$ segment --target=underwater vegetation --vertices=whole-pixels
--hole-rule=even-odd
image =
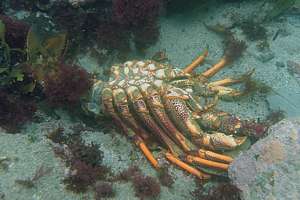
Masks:
[[[1,30],[4,32],[5,32],[5,41],[10,48],[15,48],[24,49],[26,44],[26,37],[30,27],[27,23],[15,20],[9,17],[4,15],[0,15],[0,19],[5,26],[5,31]]]
[[[265,27],[259,23],[258,23],[253,20],[247,20],[249,21],[245,21],[240,25],[243,32],[249,40],[253,41],[260,40],[266,40],[267,38],[267,31]]]
[[[23,23],[11,19],[11,18],[4,16],[0,16],[0,57],[0,67],[1,79],[0,86],[3,88],[18,81],[23,81],[24,77],[24,71],[22,67],[19,63],[25,61],[24,55],[25,53],[23,49],[25,45],[27,32],[29,27]]]
[[[91,81],[90,76],[86,71],[78,66],[74,65],[63,64],[59,64],[58,71],[57,69],[56,73],[47,75],[44,80],[44,91],[46,99],[49,105],[57,107],[62,106],[66,106],[71,107],[79,104],[80,98],[82,96],[87,92],[91,85]]]
[[[159,27],[157,22],[160,11],[162,7],[162,0],[144,0],[140,1],[130,0],[113,0],[112,11],[112,21],[116,23],[123,28],[132,32],[136,48],[142,51],[158,40],[159,34]]]
[[[36,110],[35,99],[27,93],[34,91],[30,87],[33,78],[27,73],[22,64],[25,60],[24,52],[24,48],[26,40],[26,35],[29,29],[29,26],[21,22],[16,21],[8,17],[0,15],[0,20],[0,101],[0,126],[11,132],[15,132],[23,123],[30,120],[33,116]]]
[[[16,132],[21,125],[27,121],[31,120],[40,102],[45,101],[50,105],[54,107],[71,106],[78,104],[80,98],[89,88],[91,84],[90,76],[85,70],[78,66],[64,63],[64,56],[66,39],[66,35],[62,33],[43,34],[34,27],[31,27],[22,21],[15,20],[7,16],[1,15],[0,18],[0,90],[1,96],[0,111],[1,115],[0,120],[0,126],[11,132]]]
[[[76,52],[81,48],[85,48],[89,46],[93,46],[96,38],[98,40],[97,44],[100,48],[104,48],[112,52],[117,52],[120,54],[133,50],[130,46],[129,40],[135,44],[135,49],[142,52],[158,41],[159,35],[159,30],[158,19],[165,1],[161,0],[142,0],[138,1],[130,0],[118,0],[96,1],[81,1],[80,5],[75,3],[70,3],[66,1],[38,1],[16,0],[9,3],[11,7],[18,9],[23,9],[33,12],[40,12],[45,13],[50,16],[54,23],[58,25],[61,30],[66,30],[69,38],[69,45],[72,52]]]
[[[203,189],[201,185],[199,185],[197,189],[193,192],[193,197],[194,195],[195,200],[241,200],[240,191],[240,190],[230,183],[224,182],[225,183],[220,183],[215,186],[212,186],[207,192],[207,194],[203,194]]]
[[[169,172],[169,168],[167,167],[162,167],[158,173],[159,183],[160,181],[161,185],[168,187],[172,187],[172,186],[174,182],[174,180],[172,176],[171,176]]]
[[[64,160],[68,169],[63,182],[66,186],[67,189],[78,193],[82,192],[87,191],[89,187],[94,188],[97,181],[104,180],[106,176],[109,171],[105,166],[102,166],[103,153],[99,150],[99,146],[93,143],[88,145],[84,143],[81,137],[81,132],[77,132],[75,128],[72,133],[68,134],[65,133],[63,128],[60,127],[48,133],[48,138],[54,143],[53,148],[54,151],[57,156]]]
[[[95,200],[99,200],[107,198],[113,198],[115,196],[115,192],[113,188],[111,183],[103,182],[99,182],[101,181],[97,182],[96,183],[94,187],[95,193]]]
[[[28,121],[32,119],[34,114],[37,109],[37,107],[35,103],[31,98],[27,98],[21,97],[18,95],[11,94],[6,90],[4,90],[0,89],[0,126],[5,129],[9,132],[17,132],[21,125]]]
[[[220,24],[214,25],[206,25],[205,23],[205,25],[208,29],[209,30],[218,34],[223,38],[223,43],[225,48],[223,58],[225,63],[223,64],[230,64],[234,61],[239,59],[243,54],[247,48],[246,42],[242,40],[238,40],[234,35],[234,33],[230,30],[231,29]]]
[[[154,177],[144,176],[140,176],[138,175],[133,177],[133,184],[135,191],[136,196],[140,198],[140,199],[144,199],[148,197],[154,198],[159,196],[160,192],[160,186],[156,179],[152,178]]]
[[[99,24],[96,31],[96,35],[97,43],[102,47],[106,49],[111,52],[117,50],[121,52],[129,52],[130,50],[130,38],[127,36],[130,35],[130,31],[124,29],[116,24],[107,22],[105,23]]]
[[[113,179],[120,181],[128,181],[132,182],[135,191],[135,195],[141,199],[155,198],[159,196],[161,191],[161,188],[159,182],[154,178],[149,176],[143,175],[139,167],[135,165],[131,166],[127,169],[123,171]]]
[[[108,167],[102,165],[103,154],[98,145],[92,143],[90,144],[86,144],[81,137],[83,129],[73,128],[71,133],[66,133],[62,127],[59,127],[49,132],[47,136],[53,143],[53,150],[55,154],[65,162],[67,169],[63,182],[66,186],[67,189],[77,193],[81,193],[90,190],[94,191],[95,199],[100,199],[114,196],[115,192],[113,188],[113,183],[121,181],[131,181],[134,188],[136,196],[141,199],[160,196],[160,184],[155,178],[144,175],[138,167],[134,165],[114,176]],[[169,185],[170,181],[168,181]]]

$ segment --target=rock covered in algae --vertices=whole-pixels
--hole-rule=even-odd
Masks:
[[[300,199],[300,183],[299,179],[300,175],[300,119],[294,119],[292,120],[284,120],[270,127],[268,132],[268,136],[254,144],[250,149],[237,157],[230,167],[229,172],[229,176],[233,184],[237,186],[241,191],[243,199],[248,200],[268,199],[277,200],[282,199],[291,200]]]

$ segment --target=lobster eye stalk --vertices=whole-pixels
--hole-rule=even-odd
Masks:
[[[96,79],[91,87],[90,91],[89,92],[85,98],[82,101],[81,105],[83,110],[87,113],[97,116],[101,116],[103,115],[102,102],[102,93],[105,83],[104,81]]]

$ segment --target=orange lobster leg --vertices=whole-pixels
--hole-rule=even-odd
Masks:
[[[220,59],[220,61],[211,67],[206,71],[201,74],[207,78],[211,77],[217,73],[219,71],[227,64],[227,60],[226,57],[224,57]]]
[[[158,169],[159,167],[158,161],[155,159],[153,155],[148,148],[145,143],[144,143],[140,137],[136,137],[135,140],[136,145],[138,146],[148,160],[152,165],[154,168]]]
[[[210,177],[210,175],[204,173],[192,167],[180,160],[175,157],[170,153],[167,153],[165,154],[167,159],[172,163],[183,169],[191,174],[192,174],[199,178],[200,179],[209,179]]]
[[[237,79],[230,78],[226,78],[221,80],[220,80],[209,83],[210,86],[225,86],[230,85],[232,84],[241,82],[241,80]]]
[[[196,67],[203,63],[208,54],[208,50],[205,50],[203,54],[198,57],[191,63],[183,69],[183,72],[187,73],[191,73]]]
[[[232,157],[220,154],[210,151],[202,149],[199,149],[198,154],[197,154],[200,158],[207,159],[220,162],[227,163],[229,164],[230,163],[234,160],[233,159]]]
[[[213,81],[215,82],[211,82],[207,85],[212,86],[227,86],[232,85],[237,83],[246,82],[249,80],[250,80],[251,76],[254,72],[256,70],[252,69],[241,76],[237,78],[225,78],[221,80]]]
[[[191,163],[195,163],[208,167],[210,167],[218,169],[227,171],[229,166],[228,164],[221,163],[213,161],[207,160],[202,158],[189,155],[187,155],[186,158],[187,162]]]

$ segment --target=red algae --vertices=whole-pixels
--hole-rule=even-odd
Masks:
[[[57,72],[53,74],[47,75],[45,79],[44,90],[47,101],[51,106],[70,106],[78,104],[80,100],[80,97],[86,93],[90,87],[91,83],[90,77],[88,73],[83,69],[76,65],[60,64]]]
[[[32,119],[34,114],[36,111],[36,106],[35,102],[30,99],[23,97],[17,95],[11,94],[4,90],[0,90],[0,126],[10,132],[17,132],[21,125],[22,125],[26,122]]]
[[[135,191],[136,196],[142,199],[147,198],[153,198],[158,197],[161,191],[160,186],[156,179],[152,177],[138,175],[133,178],[133,184]]]
[[[5,39],[10,48],[18,48],[22,49],[24,48],[26,44],[26,40],[27,34],[29,30],[30,26],[26,23],[19,20],[15,20],[12,18],[4,15],[0,15],[0,19],[5,25],[6,30],[5,35]]]

